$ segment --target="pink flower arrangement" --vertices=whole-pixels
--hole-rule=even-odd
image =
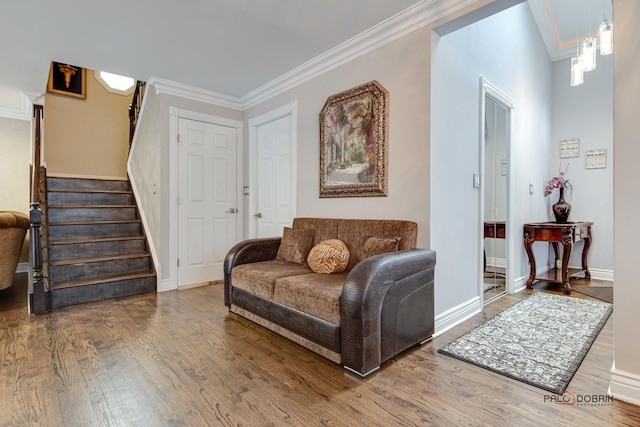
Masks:
[[[551,178],[547,184],[544,189],[544,196],[548,196],[552,193],[554,189],[559,188],[564,188],[572,190],[572,186],[568,180],[563,177],[569,166],[568,164],[564,171],[559,170],[559,176]]]

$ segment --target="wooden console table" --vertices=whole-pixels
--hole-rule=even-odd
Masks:
[[[484,221],[484,238],[493,238],[506,239],[506,221]]]
[[[526,288],[532,288],[533,282],[537,280],[561,284],[564,286],[564,292],[570,295],[571,289],[568,278],[583,271],[585,272],[585,279],[590,279],[590,274],[587,263],[588,254],[592,239],[591,232],[592,222],[570,222],[566,223],[546,222],[544,223],[532,223],[524,225],[524,246],[530,263],[530,274],[526,284]],[[536,265],[534,255],[531,247],[534,241],[546,241],[551,243],[554,249],[556,262],[554,268],[540,276],[536,278]],[[584,245],[582,253],[582,269],[570,268],[568,266],[573,244],[584,239]],[[563,249],[562,266],[560,272],[555,267],[559,258],[558,243],[562,243]]]
[[[489,238],[506,239],[506,221],[484,221],[484,238]],[[486,272],[486,249],[484,252],[484,264],[483,271]],[[493,273],[501,276],[505,276],[505,273],[495,272]]]

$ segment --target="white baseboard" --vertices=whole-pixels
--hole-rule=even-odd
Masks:
[[[436,316],[435,321],[435,328],[434,337],[438,336],[457,325],[468,319],[481,311],[483,308],[480,297],[477,296],[471,299]]]
[[[157,292],[164,292],[173,290],[177,289],[171,285],[171,280],[169,279],[164,279],[166,280],[159,281],[157,287]]]
[[[29,263],[19,263],[16,270],[16,273],[22,273],[29,272],[30,270],[30,268]]]
[[[611,379],[608,394],[612,396],[615,399],[621,400],[632,404],[640,406],[640,375],[612,368],[611,371]]]
[[[596,280],[606,281],[610,281],[613,282],[614,280],[614,271],[612,270],[595,269],[589,268],[589,270],[591,274],[591,279]]]
[[[527,275],[515,279],[512,289],[512,293],[514,294],[520,292],[525,289],[526,289],[526,280],[527,282],[529,276]]]
[[[486,257],[486,263],[487,267],[507,268],[507,260],[503,258]]]

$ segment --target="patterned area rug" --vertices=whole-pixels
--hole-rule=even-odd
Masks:
[[[597,286],[575,285],[571,285],[572,290],[592,297],[609,303],[613,303],[613,287],[605,286]]]
[[[612,305],[603,302],[555,295],[539,292],[526,299],[519,302],[475,329],[457,339],[438,351],[445,354],[554,393],[563,393],[612,311]]]

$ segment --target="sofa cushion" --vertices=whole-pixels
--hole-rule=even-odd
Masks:
[[[363,248],[363,252],[364,258],[384,253],[395,252],[398,248],[398,244],[400,240],[400,237],[385,238],[383,237],[370,236],[365,242]]]
[[[285,261],[297,263],[306,263],[308,255],[314,243],[314,231],[309,229],[293,229],[288,227],[284,227],[281,243],[275,259],[281,261]]]
[[[338,232],[337,238],[345,242],[350,252],[350,259],[346,270],[351,270],[354,266],[367,257],[364,251],[364,246],[366,241],[370,236],[374,236],[382,238],[394,238],[399,237],[398,244],[398,250],[402,250],[416,247],[417,224],[409,221],[393,220],[365,220],[345,219],[340,222]]]
[[[273,296],[274,301],[340,326],[340,301],[343,287],[348,272],[336,274],[323,274],[315,273],[278,278],[275,284]]]
[[[311,269],[316,273],[322,273],[326,274],[335,273],[340,273],[344,271],[347,265],[349,258],[349,252],[344,242],[336,239],[330,239],[321,242],[314,246],[309,253],[307,261]]]
[[[278,278],[311,273],[310,268],[305,264],[301,264],[277,260],[265,261],[238,265],[233,268],[231,273],[233,286],[240,288],[259,296],[270,299],[273,297],[274,284]]]
[[[314,231],[314,245],[319,243],[324,240],[338,238],[338,226],[340,221],[339,219],[321,218],[294,218],[293,223],[293,229],[308,229]]]

